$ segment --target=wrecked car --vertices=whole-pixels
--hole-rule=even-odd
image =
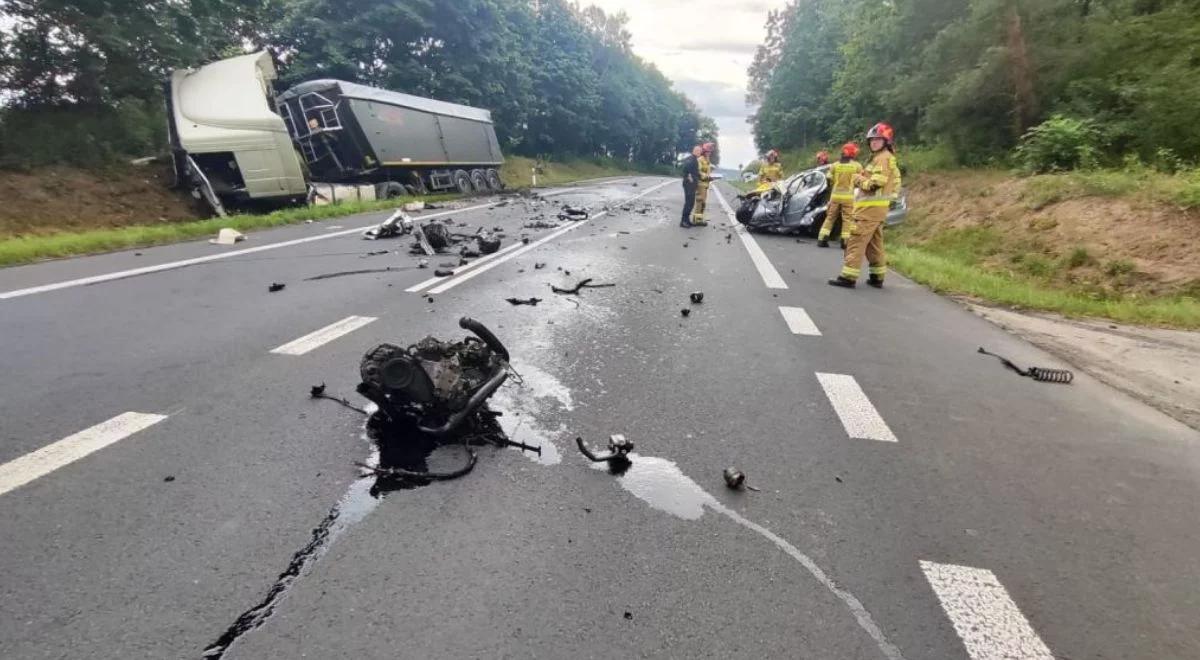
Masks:
[[[800,172],[765,190],[758,190],[738,196],[739,206],[735,214],[736,219],[752,231],[763,232],[817,235],[825,219],[831,192],[831,186],[826,176],[828,165]],[[902,190],[897,199],[892,202],[886,221],[887,226],[903,223],[908,211],[906,195]],[[831,231],[835,236],[840,234],[840,225]]]

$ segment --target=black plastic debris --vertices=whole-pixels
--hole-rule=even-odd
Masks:
[[[632,612],[626,611],[625,611],[623,615],[624,619],[628,620],[632,620],[633,616]],[[636,182],[634,185],[636,186]]]
[[[582,289],[589,288],[603,288],[616,287],[615,283],[596,284],[592,284],[592,278],[586,278],[578,282],[573,288],[565,289],[551,285],[552,291],[557,294],[574,295],[579,295]]]
[[[481,236],[477,239],[478,251],[482,254],[492,254],[496,252],[500,249],[501,242],[501,238],[494,235],[489,236]]]
[[[543,300],[535,297],[523,299],[512,297],[506,299],[506,301],[515,306],[522,305],[535,306]]]
[[[703,302],[704,298],[704,292],[692,292],[689,297],[692,303],[699,304]]]
[[[418,268],[421,269],[427,269],[429,265],[429,261],[426,259],[421,259],[418,263]]]
[[[573,221],[579,221],[588,219],[589,213],[587,209],[566,205],[562,207],[562,211],[558,216],[559,219]]]
[[[634,449],[634,443],[630,441],[622,434],[615,434],[610,436],[607,449],[608,453],[601,455],[596,454],[589,448],[581,437],[577,437],[576,442],[577,446],[582,454],[592,462],[620,461],[621,460],[628,461],[627,454]]]
[[[522,243],[528,245],[530,242],[530,238],[528,237],[522,237]]]
[[[175,476],[171,475],[167,475],[169,476],[164,477],[163,481],[168,483],[171,482],[175,481]]]
[[[326,388],[326,384],[322,382],[320,385],[312,386],[310,389],[310,396],[314,398],[321,397],[324,393]]]
[[[269,284],[268,291],[272,293],[277,292],[283,290],[287,285],[283,283],[276,283]]]
[[[683,246],[684,248],[688,248],[688,243],[684,243]]]
[[[439,269],[434,271],[434,275],[438,277],[448,277],[453,275],[455,273],[451,270]]]
[[[545,268],[546,266],[547,265],[543,262],[536,262],[534,266],[535,270],[539,270]]]
[[[733,467],[728,467],[723,472],[723,477],[727,487],[734,490],[748,489],[754,491],[760,490],[746,483],[746,477],[745,473]]]
[[[370,251],[361,256],[364,258],[374,256],[385,255],[389,253],[389,250],[379,250],[375,251]]]
[[[1072,384],[1074,377],[1073,372],[1063,369],[1055,369],[1039,367],[1031,367],[1027,369],[1022,369],[1008,359],[988,351],[979,346],[978,353],[989,355],[997,358],[1008,368],[1023,376],[1031,378],[1037,381],[1061,384]]]
[[[435,299],[432,295],[426,295],[426,301],[431,304],[434,303]]]
[[[480,251],[464,247],[460,251],[460,256],[464,258],[477,258],[481,256]]]
[[[680,310],[680,314],[684,317],[686,317],[690,316],[691,310],[686,308],[684,308]]]

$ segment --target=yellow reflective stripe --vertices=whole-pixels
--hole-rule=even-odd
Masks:
[[[869,266],[869,273],[873,275],[882,275],[886,274],[887,270],[887,266]]]
[[[861,273],[861,269],[847,267],[843,267],[841,274],[844,278],[853,280],[857,280]]]
[[[842,202],[854,202],[854,197],[852,193],[842,194],[841,192],[836,194],[831,194],[831,201]]]
[[[855,202],[855,208],[863,208],[886,207],[890,206],[891,202],[891,198],[885,198],[883,199],[860,199]]]

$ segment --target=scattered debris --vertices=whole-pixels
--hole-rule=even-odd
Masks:
[[[566,205],[562,207],[562,211],[557,217],[561,220],[578,221],[587,220],[589,216],[589,213],[587,209]]]
[[[428,268],[429,264],[429,263],[428,259],[421,259],[418,263],[418,268],[420,269],[424,269]]]
[[[539,270],[545,268],[546,264],[543,262],[536,262],[534,266],[535,270]]]
[[[684,317],[688,317],[690,314],[691,310],[686,308],[684,308],[680,310],[680,314]]]
[[[560,226],[556,223],[552,223],[540,220],[524,224],[522,228],[531,229],[554,229]]]
[[[460,251],[460,255],[465,258],[477,258],[481,256],[480,252],[476,250],[473,250],[465,247]]]
[[[634,444],[630,441],[622,434],[615,434],[610,436],[608,444],[608,454],[602,455],[597,455],[589,449],[581,437],[577,437],[576,442],[580,452],[592,462],[619,461],[629,462],[627,454],[634,449]]]
[[[837,481],[839,483],[844,483],[843,479],[839,476],[835,476],[835,481]]]
[[[639,185],[640,184],[636,181],[635,181],[631,183],[631,187],[638,187]]]
[[[231,228],[222,228],[215,239],[210,239],[210,244],[223,245],[232,245],[246,239],[245,235]]]
[[[684,248],[688,248],[688,243],[684,243],[683,246]]]
[[[361,254],[361,258],[365,258],[367,257],[385,255],[390,252],[387,250],[378,250],[376,251],[370,251],[362,255]]]
[[[310,386],[310,398],[319,399],[327,399],[335,402],[345,407],[365,415],[369,414],[365,409],[355,406],[346,398],[329,395],[325,393],[326,385],[322,381],[321,385]]]
[[[426,301],[431,304],[435,302],[434,296],[426,294]]]
[[[1070,370],[1034,367],[1024,370],[1006,358],[987,351],[979,346],[978,353],[989,355],[997,358],[1007,367],[1022,376],[1029,377],[1041,382],[1046,382],[1062,384],[1069,384],[1073,382],[1074,374]]]
[[[692,303],[699,304],[703,302],[704,298],[704,292],[692,292],[689,297]]]
[[[499,250],[501,243],[501,238],[492,235],[490,236],[481,236],[477,238],[478,250],[481,254],[493,254]]]
[[[171,482],[175,481],[175,476],[171,475],[167,475],[169,476],[164,477],[163,481],[166,482]]]
[[[530,238],[526,236],[525,236],[521,238],[522,242],[522,243],[528,245],[530,242]]]
[[[144,254],[141,252],[136,252],[135,251],[134,256],[141,256]]]
[[[390,216],[378,225],[365,231],[363,234],[364,239],[373,240],[398,236],[412,232],[414,227],[412,219],[404,213],[402,209],[396,211]]]
[[[633,616],[631,612],[629,611],[625,611],[623,615],[626,620],[632,620]]]
[[[746,475],[741,471],[733,467],[728,467],[723,472],[723,477],[728,488],[738,490],[745,488],[752,491],[759,492],[758,488],[751,486],[746,483]]]
[[[533,297],[526,299],[522,299],[511,297],[506,299],[506,301],[515,306],[520,305],[524,305],[535,306],[543,300],[535,297]]]
[[[407,212],[414,212],[423,210],[426,208],[426,204],[422,201],[414,201],[403,204],[402,209]]]
[[[580,281],[575,287],[568,289],[561,288],[551,285],[552,291],[557,294],[575,295],[579,295],[581,290],[585,288],[604,288],[615,287],[615,283],[597,284],[591,284],[593,278],[587,278]],[[569,275],[569,271],[565,274]]]
[[[437,269],[439,270],[435,270],[434,275],[438,277],[447,277],[451,276],[455,273],[451,270]]]
[[[494,209],[506,206],[511,202],[508,200],[503,200],[499,202],[490,207],[490,209]]]
[[[630,231],[622,230],[621,230],[617,232],[620,234],[623,234],[628,235],[632,233]]]
[[[463,264],[461,259],[459,263],[451,262],[442,262],[438,264],[439,268],[454,268]]]
[[[282,283],[273,283],[268,286],[268,291],[272,293],[280,291],[285,288],[286,284]]]

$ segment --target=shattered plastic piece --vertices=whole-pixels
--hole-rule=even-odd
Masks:
[[[402,206],[403,211],[412,212],[424,210],[426,208],[426,204],[421,201],[414,201],[406,203]]]
[[[447,270],[439,269],[434,272],[435,276],[440,277],[448,277],[454,274],[452,270]]]
[[[464,247],[460,252],[461,256],[465,258],[477,258],[481,256],[480,252],[476,250],[469,249]]]
[[[428,259],[421,259],[418,263],[418,268],[420,269],[424,269],[428,268],[429,264],[429,263]]]
[[[169,475],[165,477],[164,477],[163,481],[166,482],[171,482],[175,481],[175,477],[173,475]]]
[[[614,287],[615,283],[597,284],[591,284],[593,278],[587,278],[582,280],[574,287],[570,289],[564,289],[551,285],[552,291],[557,294],[578,295],[583,288],[605,288]]]
[[[283,290],[287,284],[281,283],[273,283],[269,285],[268,290],[270,292],[277,292]]]
[[[578,448],[583,455],[593,462],[598,462],[613,461],[629,463],[629,460],[626,455],[634,449],[634,444],[630,441],[622,434],[615,434],[610,436],[608,446],[609,453],[604,455],[598,455],[588,448],[581,436],[576,438],[576,443]]]
[[[314,398],[322,396],[325,393],[326,385],[323,381],[320,385],[312,386],[310,390],[310,396]]]
[[[522,237],[522,243],[528,245],[530,242],[530,238],[528,237]]]
[[[539,270],[545,268],[546,266],[547,265],[543,262],[536,262],[534,266],[535,270]]]
[[[478,249],[481,254],[491,254],[496,252],[499,250],[501,243],[501,238],[494,236],[481,236],[477,239]]]
[[[376,251],[370,251],[361,256],[365,257],[384,255],[389,253],[389,250],[378,250]]]
[[[728,488],[738,490],[744,488],[757,492],[760,490],[746,483],[746,475],[741,471],[733,467],[728,467],[723,472],[723,477]]]
[[[369,229],[363,233],[363,237],[369,240],[373,240],[398,236],[412,232],[414,227],[412,219],[401,210],[397,210],[377,226]]]
[[[631,612],[627,611],[625,611],[623,615],[626,620],[632,620],[633,616]]]
[[[426,298],[427,302],[431,304],[435,301],[434,297],[431,295],[427,295]]]
[[[690,314],[690,309],[685,308],[680,310],[681,315],[684,317],[688,317]]]
[[[699,304],[703,302],[704,298],[704,292],[694,292],[690,294],[690,299],[692,303]]]
[[[245,235],[232,228],[222,228],[215,239],[210,239],[210,244],[225,245],[232,245],[246,239]]]
[[[533,297],[526,299],[519,299],[514,297],[506,298],[506,301],[515,306],[524,305],[535,306],[543,300],[535,297]]]

